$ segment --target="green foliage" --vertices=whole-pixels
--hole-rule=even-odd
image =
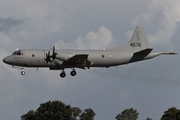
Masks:
[[[163,116],[162,116],[161,120],[180,120],[180,110],[175,108],[176,107],[171,107],[173,108],[170,108],[166,111],[165,111]]]
[[[137,120],[139,113],[138,114],[136,108],[135,110],[132,108],[129,109],[125,109],[125,110],[120,113],[122,114],[118,114],[115,118],[118,120]]]
[[[51,102],[51,101],[44,103],[40,104],[40,107],[35,111],[31,110],[27,113],[22,115],[21,118],[23,120],[77,120],[77,117],[80,117],[80,114],[84,116],[90,116],[88,117],[93,119],[88,119],[89,120],[93,120],[94,116],[95,116],[95,114],[92,109],[87,109],[81,114],[82,110],[77,107],[70,108],[72,107],[70,105],[66,105],[60,101],[58,101],[56,100]]]
[[[86,109],[84,111],[80,116],[80,120],[93,120],[95,115],[94,111],[90,108]]]
[[[28,113],[21,116],[22,120],[34,120],[34,116],[35,114],[34,110],[30,110]]]
[[[72,110],[72,114],[73,120],[76,120],[76,117],[78,117],[82,111],[80,111],[82,110],[77,107],[74,107],[70,110]]]
[[[146,120],[151,120],[153,119],[148,117]]]

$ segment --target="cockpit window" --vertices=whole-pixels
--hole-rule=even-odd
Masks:
[[[16,51],[11,55],[21,55],[21,51],[19,50],[20,51]]]

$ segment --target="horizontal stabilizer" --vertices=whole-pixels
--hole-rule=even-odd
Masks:
[[[174,52],[166,52],[168,53],[163,53],[161,54],[166,54],[175,55],[178,53]]]
[[[147,55],[154,49],[150,48],[149,48],[142,50],[135,53],[133,54],[140,55]]]

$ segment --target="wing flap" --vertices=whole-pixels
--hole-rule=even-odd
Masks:
[[[73,65],[78,68],[85,69],[86,66],[89,70],[91,62],[87,60],[88,56],[88,54],[78,54],[80,55],[75,55],[72,57],[67,60],[69,61],[66,61],[66,65],[67,64]]]

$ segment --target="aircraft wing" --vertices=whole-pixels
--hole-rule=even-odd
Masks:
[[[75,55],[67,60],[65,63],[65,64],[72,65],[73,65],[78,68],[85,69],[86,66],[89,70],[91,62],[87,60],[88,56],[88,54],[78,54],[80,55]]]

